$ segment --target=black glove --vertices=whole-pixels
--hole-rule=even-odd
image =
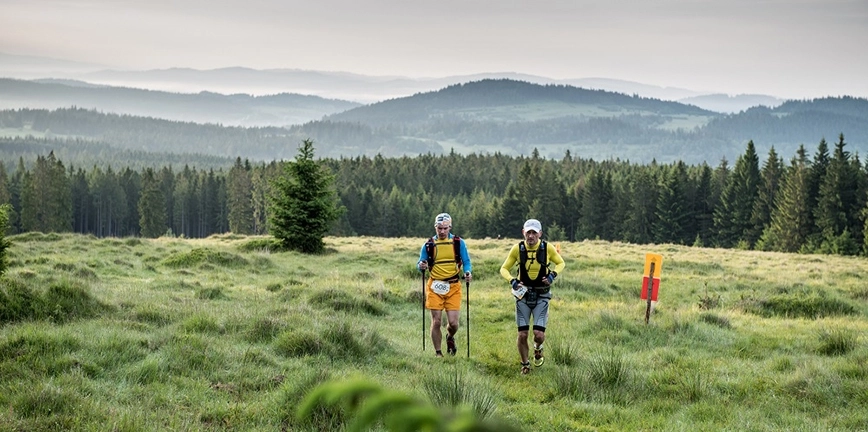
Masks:
[[[546,276],[547,281],[548,279],[548,284],[551,285],[557,276],[557,273],[553,271]]]
[[[510,281],[510,282],[512,289],[516,289],[519,283],[518,279],[514,278]]]

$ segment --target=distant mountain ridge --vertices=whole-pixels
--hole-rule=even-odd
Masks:
[[[293,158],[297,144],[308,137],[316,141],[318,157],[409,156],[427,153],[498,153],[515,156],[528,155],[536,149],[545,158],[561,158],[568,151],[576,157],[599,160],[613,158],[640,162],[681,160],[689,164],[706,163],[715,165],[723,158],[733,163],[744,150],[747,140],[753,140],[760,155],[773,147],[787,161],[801,144],[811,151],[822,138],[831,141],[843,132],[850,152],[865,155],[868,150],[868,100],[848,97],[787,102],[775,108],[758,107],[732,114],[721,114],[682,103],[562,85],[542,85],[506,79],[487,79],[344,110],[317,120],[286,127],[243,128],[170,121],[155,117],[134,117],[81,109],[0,111],[0,129],[52,139],[69,138],[96,140],[124,150],[190,153],[261,160]],[[222,95],[201,94],[205,100],[230,98]],[[135,92],[141,96],[159,92]]]
[[[107,112],[198,123],[210,123],[249,127],[288,126],[320,119],[326,115],[357,107],[358,103],[297,94],[279,94],[267,96],[252,96],[244,94],[226,95],[210,92],[201,92],[197,94],[186,94],[128,88],[103,86],[68,80],[41,80],[37,82],[0,78],[0,109],[31,108],[55,109],[75,106]]]
[[[452,85],[487,79],[508,79],[544,85],[551,84],[566,85],[594,90],[602,90],[663,100],[677,101],[709,94],[708,92],[672,87],[665,87],[616,79],[593,77],[588,78],[556,79],[541,76],[511,72],[498,72],[442,77],[413,78],[398,76],[372,76],[353,73],[292,69],[272,69],[260,70],[242,67],[232,67],[204,70],[181,68],[146,70],[116,70],[103,66],[45,58],[12,55],[0,53],[0,77],[32,80],[49,78],[78,80],[96,84],[183,93],[210,92],[228,94],[270,95],[280,93],[293,93],[318,96],[328,99],[346,100],[366,104],[433,91]],[[728,113],[741,111],[757,105],[751,96],[736,95],[729,98],[723,107],[717,99],[698,99],[687,102],[700,108]]]

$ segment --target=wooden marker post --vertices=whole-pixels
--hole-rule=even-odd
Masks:
[[[646,255],[643,282],[641,292],[641,299],[647,300],[645,319],[645,325],[649,323],[652,307],[652,303],[657,301],[660,282],[660,275],[662,272],[662,255],[648,253]]]

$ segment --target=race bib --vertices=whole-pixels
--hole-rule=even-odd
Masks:
[[[448,282],[439,280],[434,280],[431,286],[432,291],[437,294],[442,295],[447,294],[450,290],[450,285]]]
[[[522,299],[527,290],[526,286],[521,285],[514,289],[513,288],[512,293],[518,300]]]

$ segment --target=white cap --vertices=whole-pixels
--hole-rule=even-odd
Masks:
[[[538,233],[542,231],[541,222],[535,219],[530,219],[525,222],[523,227],[523,231],[534,231]]]
[[[435,218],[435,228],[439,225],[452,226],[452,220],[451,216],[447,213],[440,213],[442,214],[438,214]]]

